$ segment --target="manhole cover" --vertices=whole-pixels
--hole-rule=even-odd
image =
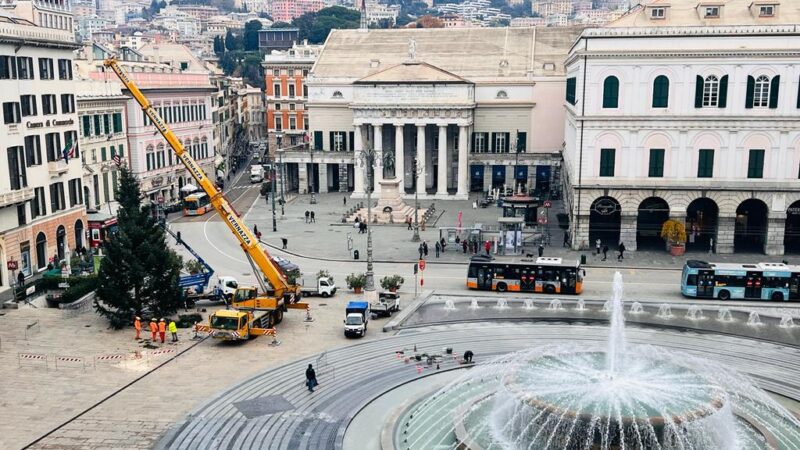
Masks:
[[[248,273],[242,273],[242,276],[249,276],[252,274]]]

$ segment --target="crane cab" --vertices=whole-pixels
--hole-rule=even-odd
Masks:
[[[240,287],[236,289],[232,301],[233,308],[260,310],[276,310],[278,309],[285,310],[285,304],[284,300],[269,296],[258,296],[258,290],[254,287],[251,286],[247,287]]]

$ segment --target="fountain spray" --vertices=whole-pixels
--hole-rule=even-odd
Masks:
[[[606,358],[606,364],[608,372],[612,376],[621,371],[624,361],[625,347],[624,324],[624,308],[622,300],[623,294],[623,280],[620,272],[616,272],[613,279],[613,295],[611,307],[611,324],[609,332],[608,347]]]

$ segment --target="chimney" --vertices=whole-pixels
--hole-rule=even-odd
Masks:
[[[362,32],[367,32],[368,30],[368,23],[366,7],[365,0],[361,0],[360,17],[360,25],[359,30]]]

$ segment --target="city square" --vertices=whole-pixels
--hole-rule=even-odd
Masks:
[[[800,70],[797,66],[800,6],[786,1],[542,0],[407,4],[299,0],[194,2],[11,0],[0,5],[0,81],[7,152],[0,182],[0,324],[0,449],[40,449],[639,450],[800,450]]]

